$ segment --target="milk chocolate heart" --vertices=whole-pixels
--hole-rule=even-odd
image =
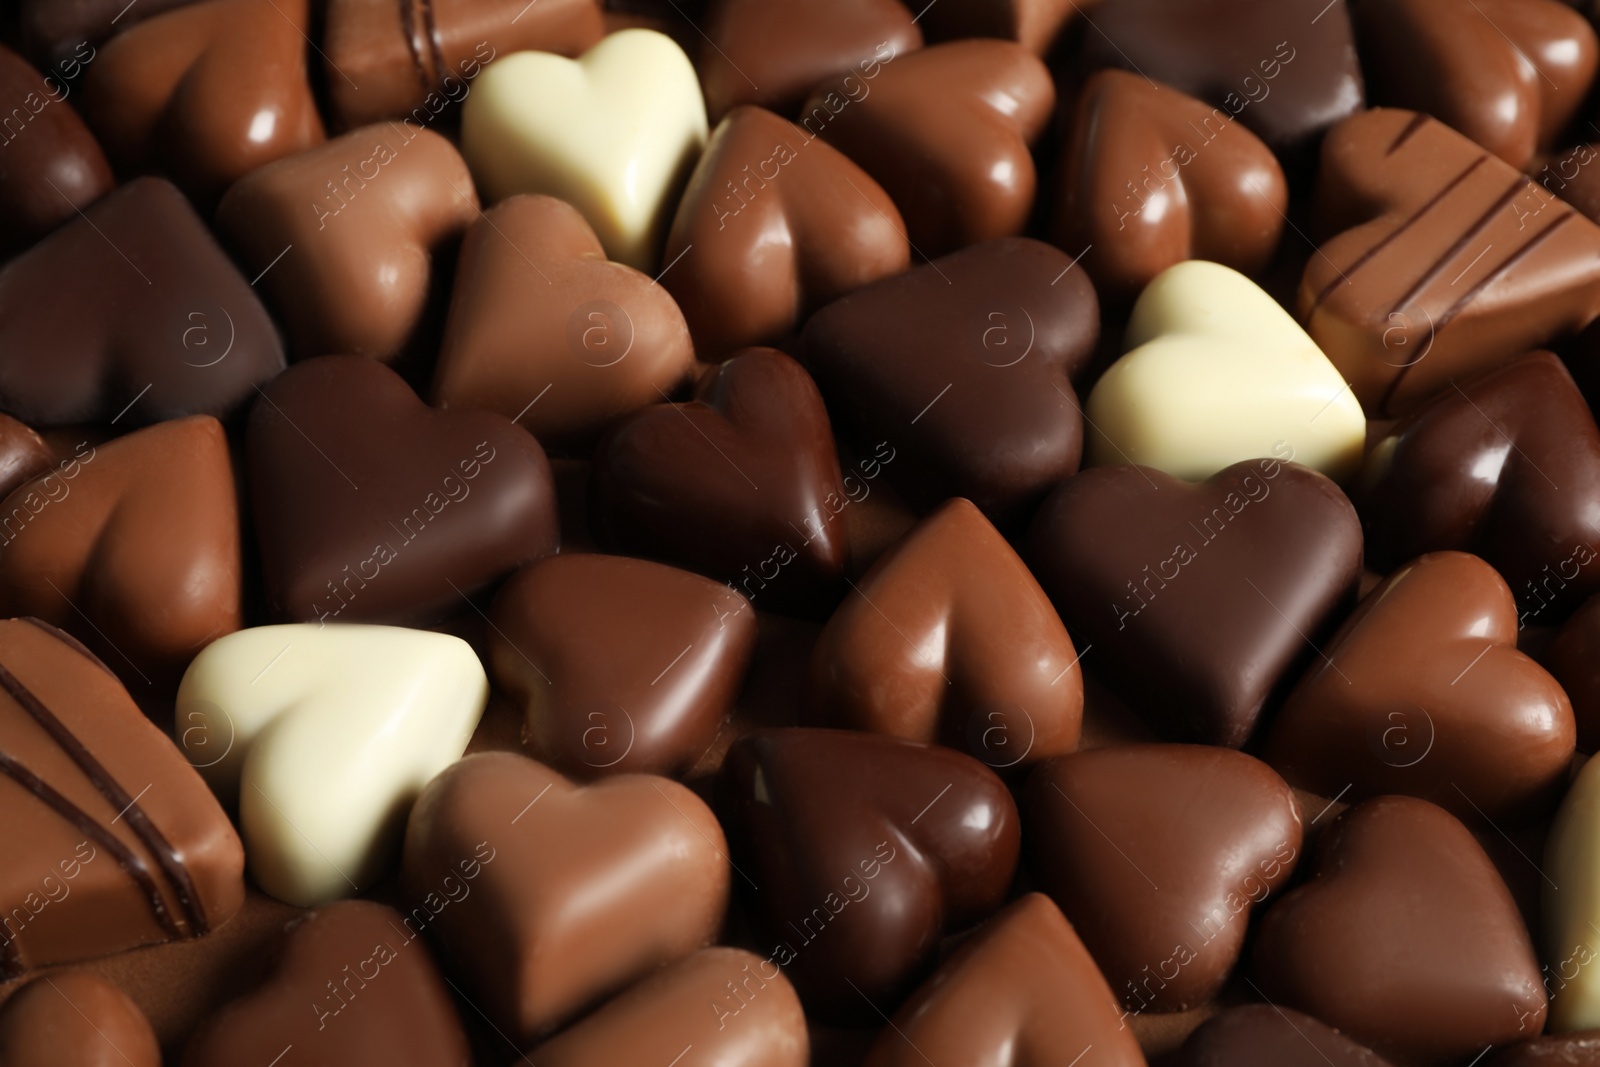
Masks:
[[[286,620],[389,621],[437,614],[520,564],[555,551],[560,539],[550,467],[536,440],[502,416],[484,411],[441,412],[424,405],[396,373],[367,358],[339,356],[310,360],[291,368],[264,390],[251,415],[247,437],[252,495],[269,608]]]
[[[0,408],[34,425],[111,421],[125,427],[193,414],[222,415],[234,409],[283,368],[283,353],[274,326],[254,293],[178,190],[162,179],[144,178],[127,184],[0,269]]]
[[[0,833],[5,859],[0,885],[0,978],[11,978],[27,969],[96,957],[141,945],[202,936],[231,919],[244,901],[243,853],[238,836],[205,784],[164,735],[147,719],[109,669],[72,638],[34,619],[0,621]]]
[[[1372,449],[1356,501],[1364,519],[1372,565],[1386,571],[1428,550],[1457,549],[1475,553],[1497,568],[1524,610],[1518,628],[1530,621],[1547,622],[1600,587],[1600,433],[1584,399],[1558,357],[1539,351],[1442,393],[1427,406],[1393,427]]]
[[[866,1061],[866,1067],[910,1067],[931,1062],[943,1064],[1005,1063],[1011,1067],[1045,1067],[1056,1064],[1077,1064],[1081,1067],[1144,1067],[1145,1059],[1133,1034],[1120,1019],[1116,1001],[1073,928],[1046,897],[1033,892],[1012,903],[960,947],[896,1014],[891,1027],[883,1031]]]
[[[812,660],[812,700],[820,718],[828,723],[924,742],[944,741],[997,768],[1027,765],[1076,748],[1083,710],[1083,681],[1075,648],[1045,593],[1007,542],[969,501],[957,498],[946,503],[883,555],[835,612],[816,643]]]
[[[794,330],[815,308],[866,285],[907,269],[910,253],[898,209],[878,184],[838,150],[774,114],[752,106],[733,110],[716,128],[680,202],[663,259],[673,265],[662,280],[684,309],[701,358],[715,360],[742,346],[772,343]],[[775,10],[793,5],[760,5]]]
[[[0,130],[0,254],[29,245],[111,190],[115,182],[103,152],[68,100],[73,85],[53,74],[45,77],[14,52],[0,44],[0,114],[7,118]]]
[[[21,422],[8,416],[0,415],[0,495],[9,496],[17,487],[50,469],[54,458],[52,451],[39,434]],[[0,533],[6,532],[4,518],[0,516]]]
[[[677,391],[693,371],[695,353],[684,318],[668,292],[631,267],[608,261],[592,229],[571,205],[548,196],[517,196],[498,204],[469,229],[459,259],[449,321],[434,378],[434,398],[441,407],[480,407],[517,419],[546,446],[586,445],[619,418]]]
[[[1590,598],[1562,627],[1550,649],[1546,664],[1571,701],[1577,728],[1577,749],[1590,754],[1600,748],[1600,598]]]
[[[71,632],[117,668],[130,685],[174,682],[184,666],[207,642],[240,628],[242,567],[237,497],[228,446],[221,424],[205,415],[154,425],[96,447],[82,446],[65,465],[21,486],[0,502],[0,614],[35,616]]]
[[[1167,1067],[1238,1067],[1242,1064],[1272,1064],[1278,1067],[1392,1067],[1386,1060],[1317,1020],[1301,1012],[1266,1004],[1250,1004],[1229,1009],[1207,1020],[1191,1034]]]
[[[874,80],[883,64],[922,47],[922,37],[910,10],[894,0],[810,0],[798,3],[770,3],[763,0],[713,0],[704,15],[705,39],[697,65],[710,119],[715,123],[736,106],[749,103],[786,115],[793,115],[812,88],[827,77],[849,71],[855,75],[852,87]]]
[[[1128,1011],[1179,1012],[1201,1005],[1218,994],[1240,954],[1252,909],[1287,881],[1301,853],[1302,828],[1292,789],[1265,764],[1243,753],[1210,746],[1136,744],[1075,753],[1045,763],[1029,778],[1023,802],[1030,830],[1029,857],[1040,884],[1070,920]]]
[[[416,331],[428,302],[434,257],[452,244],[480,214],[470,174],[455,147],[441,135],[408,124],[384,123],[351,132],[324,145],[255,170],[230,189],[217,210],[217,225],[264,286],[285,322],[293,349],[301,356],[351,353],[388,361],[401,352]]]
[[[309,0],[206,0],[143,21],[112,38],[87,70],[84,106],[91,123],[117,168],[127,171],[161,169],[203,205],[213,204],[229,184],[260,166],[310,148],[323,140],[324,132],[306,72],[306,48],[311,24]]]
[[[450,104],[467,96],[484,66],[498,56],[529,49],[576,56],[599,40],[603,31],[602,5],[594,0],[469,0],[465,3],[439,4],[426,0],[332,0],[327,5],[326,25],[322,38],[327,87],[333,112],[342,128],[350,128],[389,118],[408,118],[424,127]]]
[[[639,772],[682,774],[708,749],[732,707],[755,647],[756,617],[747,600],[720,582],[655,563],[622,557],[582,554],[552,556],[524,568],[504,584],[490,613],[488,659],[498,684],[524,707],[523,739],[535,756],[564,772],[586,776]]]
[[[806,357],[842,425],[861,442],[889,441],[898,455],[889,472],[900,489],[929,507],[951,496],[967,497],[1002,527],[1022,519],[1053,483],[1077,470],[1082,448],[1081,411],[1069,380],[1091,356],[1099,329],[1098,304],[1089,277],[1059,250],[1032,239],[1014,238],[974,246],[879,283],[829,305],[808,322],[803,338]]]
[[[1131,705],[1169,738],[1238,746],[1247,739],[1270,693],[1292,666],[1311,654],[1324,620],[1353,594],[1361,569],[1361,531],[1355,510],[1331,480],[1292,463],[1268,459],[1237,463],[1196,486],[1146,467],[1095,467],[1068,480],[1045,502],[1032,526],[1026,558],[1077,640],[1095,648],[1095,661]]]
[[[1576,736],[1571,706],[1556,680],[1515,647],[1518,628],[1514,601],[1503,580],[1484,561],[1462,552],[1427,554],[1401,568],[1371,592],[1331,640],[1283,707],[1269,734],[1265,756],[1293,785],[1330,797],[1345,789],[1352,799],[1394,792],[1427,798],[1466,819],[1521,816],[1551,799],[1565,783]]]
[[[1061,31],[1080,10],[1074,0],[943,0],[920,12],[918,20],[929,40],[939,41],[976,37],[994,37],[1018,42],[1041,56],[1047,53]]]
[[[982,763],[953,750],[851,731],[786,729],[759,731],[739,739],[727,755],[716,784],[717,809],[728,832],[756,923],[813,1014],[839,1020],[865,1020],[897,1003],[933,961],[940,938],[985,917],[1004,900],[1018,857],[1019,829],[1016,807],[1001,781]]]
[[[160,1049],[149,1022],[129,996],[116,986],[87,971],[64,971],[36,978],[15,992],[0,1010],[0,1061],[11,1067],[56,1067],[62,1063],[76,1067],[161,1067]]]
[[[1319,229],[1334,234],[1307,263],[1298,294],[1298,314],[1308,331],[1349,382],[1370,418],[1407,414],[1450,383],[1582,328],[1600,313],[1600,229],[1526,177],[1435,119],[1408,111],[1374,109],[1339,124],[1324,143],[1316,206]]]
[[[1090,77],[1073,105],[1056,200],[1054,241],[1081,259],[1103,293],[1127,300],[1168,267],[1188,259],[1215,261],[1249,274],[1262,268],[1274,254],[1284,227],[1289,194],[1284,174],[1272,152],[1252,133],[1225,111],[1125,71],[1107,70]]]
[[[1295,173],[1315,162],[1316,150],[1324,130],[1365,107],[1362,77],[1345,0],[1331,0],[1325,8],[1267,0],[1106,0],[1093,6],[1093,30],[1082,33],[1081,61],[1090,71],[1108,67],[1128,70],[1220,107],[1252,129]]]
[[[642,775],[618,776],[580,789],[546,766],[517,755],[499,752],[468,756],[437,776],[417,800],[408,823],[402,878],[407,896],[416,904],[407,919],[431,931],[462,970],[468,991],[511,1040],[526,1044],[615,992],[711,942],[721,925],[731,875],[722,832],[710,809],[692,792],[671,780]],[[468,906],[452,906],[466,870],[476,870],[478,899]]]
[[[842,522],[833,522],[846,500],[826,409],[813,381],[795,361],[773,349],[747,349],[702,378],[690,403],[653,405],[613,429],[595,455],[591,504],[602,542],[665,560],[725,581],[760,606],[813,612],[830,609],[838,594],[848,551]]]
[[[1600,45],[1588,21],[1566,4],[1546,0],[1354,0],[1353,13],[1373,99],[1386,105],[1430,113],[1517,169],[1527,168],[1539,149],[1548,149],[1575,116],[1593,82]]]
[[[805,102],[800,120],[858,163],[881,184],[903,214],[911,244],[922,256],[938,256],[972,244],[1021,233],[1030,212],[1037,179],[1029,146],[1040,136],[1055,106],[1055,90],[1046,67],[1031,51],[1015,42],[978,39],[940,44],[887,62],[869,86],[851,73],[823,81]]]
[[[545,1067],[610,1067],[615,1064],[671,1063],[674,1056],[686,1064],[714,1064],[718,1067],[807,1067],[809,1042],[800,1001],[775,960],[734,948],[716,947],[702,950],[652,975],[562,1034],[530,1051],[530,1061]]]
[[[1516,1044],[1485,1061],[1485,1067],[1568,1067],[1572,1065],[1587,1067],[1600,1062],[1600,1032],[1587,1032],[1528,1039]]]
[[[1466,828],[1440,807],[1412,797],[1387,796],[1359,804],[1343,813],[1319,841],[1315,877],[1269,909],[1260,927],[1254,960],[1265,997],[1304,1010],[1385,1056],[1422,1065],[1464,1063],[1485,1049],[1540,1030],[1547,1007],[1538,961],[1514,901],[1489,858]]]
[[[222,1007],[188,1043],[183,1061],[189,1067],[219,1067],[276,1060],[274,1067],[378,1067],[468,1067],[471,1059],[466,1037],[444,979],[426,948],[395,909],[370,901],[345,901],[315,911],[292,924],[275,968],[260,988]]]

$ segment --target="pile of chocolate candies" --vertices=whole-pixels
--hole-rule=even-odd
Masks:
[[[1600,732],[1600,190],[1600,10],[1557,0],[17,0],[0,11],[0,874],[0,1064],[4,1067],[1138,1067],[1521,1067],[1600,1063],[1600,769],[1584,765]]]

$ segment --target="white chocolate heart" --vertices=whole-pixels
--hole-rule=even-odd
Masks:
[[[1546,844],[1544,872],[1546,878],[1541,920],[1543,938],[1545,983],[1552,996],[1547,1028],[1554,1033],[1600,1028],[1600,759],[1589,759],[1568,792],[1553,823]]]
[[[1169,267],[1147,285],[1135,305],[1125,339],[1126,352],[1098,381],[1086,405],[1089,462],[1094,465],[1142,464],[1190,481],[1202,480],[1238,461],[1271,456],[1293,460],[1342,481],[1355,473],[1360,463],[1367,425],[1359,403],[1335,367],[1288,312],[1246,276],[1221,264],[1192,260]]]
[[[293,904],[312,906],[359,892],[382,876],[394,861],[411,803],[432,777],[461,756],[489,698],[484,668],[468,643],[449,635],[389,626],[293,624],[245,629],[212,642],[188,667],[177,694],[175,728],[181,747],[225,805],[237,804],[248,866],[257,883],[270,894]]]
[[[691,61],[671,38],[651,30],[629,29],[607,36],[576,61],[550,53],[529,51],[511,54],[487,66],[463,105],[461,147],[481,194],[491,202],[518,193],[544,193],[567,201],[577,207],[597,233],[610,259],[653,273],[676,196],[707,140],[707,119],[698,80]]]

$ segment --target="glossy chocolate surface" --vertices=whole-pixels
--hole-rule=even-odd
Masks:
[[[0,269],[0,408],[34,426],[114,420],[125,427],[193,414],[225,415],[240,405],[283,367],[283,352],[273,322],[249,286],[178,190],[162,179],[144,178],[127,184]],[[54,353],[49,360],[27,358],[41,349]]]
[[[1275,458],[1237,463],[1197,486],[1145,467],[1103,467],[1086,471],[1064,482],[1042,507],[1028,536],[1026,557],[1077,641],[1097,646],[1097,665],[1132,706],[1169,739],[1239,746],[1249,737],[1268,696],[1292,666],[1315,654],[1308,644],[1331,613],[1349,600],[1361,571],[1361,531],[1354,509],[1335,484],[1320,474]]]
[[[1264,1004],[1252,1004],[1226,1010],[1203,1023],[1188,1039],[1166,1067],[1236,1067],[1243,1064],[1273,1064],[1279,1067],[1392,1067],[1386,1060],[1303,1012]]]
[[[160,1051],[148,1021],[124,991],[85,971],[62,971],[34,979],[7,1000],[0,1012],[0,1061],[11,1067],[54,1067],[66,1063],[74,1067],[161,1067]]]

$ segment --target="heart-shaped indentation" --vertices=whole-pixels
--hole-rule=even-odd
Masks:
[[[247,438],[252,492],[266,588],[272,612],[289,620],[400,621],[437,614],[517,566],[556,550],[559,535],[550,465],[533,437],[501,415],[479,411],[440,412],[423,404],[397,374],[370,359],[344,356],[307,360],[273,380],[252,411]]]
[[[305,55],[312,23],[309,0],[206,0],[140,22],[111,38],[87,69],[84,108],[109,157],[125,172],[162,169],[202,204],[212,205],[229,184],[260,166],[308,149],[323,140],[324,132],[308,78]]]
[[[1315,876],[1269,909],[1260,926],[1253,956],[1262,991],[1270,1001],[1300,1008],[1389,1058],[1421,1065],[1463,1064],[1486,1048],[1540,1032],[1546,1012],[1546,995],[1539,966],[1522,919],[1501,877],[1471,833],[1446,811],[1419,798],[1388,796],[1361,803],[1342,814],[1319,841]]]
[[[7,857],[0,879],[0,978],[8,979],[28,969],[95,957],[146,944],[202,936],[231,919],[244,901],[244,853],[231,823],[199,776],[142,712],[108,668],[72,638],[34,619],[0,621],[0,830]]]
[[[1386,105],[1430,113],[1519,170],[1527,168],[1538,149],[1547,149],[1566,130],[1593,83],[1600,46],[1586,17],[1557,0],[1474,0],[1467,6],[1459,0],[1353,0],[1352,9],[1372,98]]]
[[[969,501],[957,498],[942,506],[885,553],[837,609],[815,645],[812,663],[812,701],[820,718],[829,723],[929,743],[939,741],[964,750],[996,769],[1027,765],[1076,748],[1083,710],[1083,682],[1076,651],[1048,598],[1007,542]]]
[[[406,838],[402,883],[419,916],[462,970],[469,990],[500,1029],[525,1046],[611,994],[712,942],[722,924],[730,874],[723,833],[714,815],[692,791],[666,778],[625,774],[580,789],[543,764],[504,752],[473,755],[452,765],[429,784],[413,809]],[[477,901],[454,907],[460,874],[475,870]]]
[[[660,564],[621,557],[581,554],[553,556],[527,567],[505,582],[490,613],[488,659],[497,682],[525,707],[524,740],[534,755],[559,769],[582,776],[638,772],[682,774],[707,750],[732,707],[756,644],[756,617],[747,600],[722,583]]]
[[[701,378],[692,403],[655,405],[620,424],[599,447],[594,464],[592,505],[601,541],[672,562],[722,580],[762,607],[826,611],[835,602],[846,562],[847,544],[842,522],[833,522],[847,502],[827,411],[813,381],[796,362],[774,349],[747,349]]]
[[[161,1067],[161,1058],[156,1036],[144,1014],[124,991],[89,971],[62,971],[36,978],[11,995],[0,1010],[0,1061],[11,1067],[55,1067],[67,1063],[75,1067]]]
[[[1072,922],[1129,1013],[1184,1011],[1209,1001],[1220,991],[1239,956],[1252,909],[1287,881],[1301,853],[1302,828],[1292,789],[1265,764],[1243,753],[1211,746],[1135,744],[1075,753],[1046,763],[1030,777],[1022,805],[1028,817],[1030,863],[1041,884]]]
[[[1575,741],[1574,718],[1565,693],[1545,670],[1516,648],[1518,629],[1515,604],[1503,580],[1482,559],[1461,553],[1443,552],[1426,555],[1401,568],[1370,594],[1338,631],[1286,702],[1269,734],[1265,758],[1295,786],[1330,797],[1345,791],[1353,799],[1393,792],[1426,798],[1466,818],[1519,816],[1548,802],[1566,781]]]
[[[755,107],[739,107],[718,124],[688,184],[673,223],[663,258],[674,264],[662,281],[681,305],[702,359],[719,359],[741,346],[772,343],[795,330],[807,315],[825,303],[908,268],[910,252],[897,208],[878,184],[838,150],[777,115]]]
[[[1126,71],[1106,70],[1091,76],[1073,105],[1056,200],[1055,242],[1074,253],[1083,252],[1083,261],[1102,293],[1128,300],[1165,269],[1188,259],[1212,260],[1247,273],[1263,268],[1276,250],[1284,225],[1289,196],[1285,177],[1274,155],[1257,137],[1225,111]]]
[[[1321,232],[1334,234],[1307,263],[1298,294],[1297,315],[1373,418],[1405,415],[1452,381],[1496,365],[1560,337],[1575,333],[1600,314],[1600,229],[1545,189],[1439,121],[1410,111],[1375,109],[1342,122],[1325,140],[1318,183],[1317,224]]]
[[[1366,524],[1369,554],[1375,567],[1386,570],[1425,552],[1452,548],[1474,553],[1496,567],[1518,599],[1523,612],[1518,624],[1554,622],[1557,615],[1600,588],[1600,435],[1584,399],[1560,359],[1548,352],[1537,352],[1441,394],[1426,407],[1394,426],[1372,449],[1356,500]]]
[[[469,1067],[471,1053],[449,989],[427,949],[399,911],[371,901],[345,901],[317,910],[292,925],[273,971],[259,988],[219,1009],[189,1041],[182,1062],[190,1067],[230,1067],[278,1057],[273,1067],[302,1067],[379,1062],[397,1067]]]
[[[803,337],[806,357],[844,426],[862,442],[888,441],[898,456],[888,470],[901,489],[930,507],[952,496],[967,497],[1002,527],[1023,518],[1053,483],[1077,470],[1082,446],[1081,412],[1069,379],[1091,356],[1099,329],[1098,303],[1088,276],[1057,248],[1030,239],[1010,238],[975,246],[883,281],[828,305],[808,322]]]
[[[1041,55],[1046,54],[1063,28],[1079,10],[1074,0],[944,0],[920,13],[918,20],[929,40],[941,41],[975,37],[991,37],[1014,41]]]
[[[1546,988],[1552,995],[1549,1020],[1552,1031],[1562,1032],[1600,1029],[1600,970],[1593,965],[1600,959],[1600,911],[1595,905],[1600,899],[1600,773],[1600,762],[1587,761],[1565,798],[1546,839],[1543,872],[1548,880],[1545,887],[1541,918],[1544,955],[1547,962],[1542,974]]]
[[[1327,7],[1311,12],[1270,0],[1104,0],[1094,5],[1091,31],[1084,31],[1079,61],[1087,72],[1111,67],[1127,70],[1220,107],[1249,127],[1282,159],[1291,174],[1314,169],[1318,144],[1328,127],[1365,108],[1362,73],[1345,0],[1326,0]]]
[[[96,202],[79,217],[0,269],[0,408],[33,425],[110,422],[126,426],[197,414],[226,414],[284,368],[284,355],[274,325],[254,293],[181,193],[164,179],[139,178]]]
[[[460,7],[423,0],[328,0],[325,26],[321,38],[329,100],[340,127],[349,129],[384,119],[406,117],[424,125],[471,92],[473,82],[496,56],[530,49],[574,56],[594,45],[604,33],[604,10],[595,0],[479,0]]]
[[[1021,233],[1031,210],[1037,180],[1030,145],[1041,135],[1055,106],[1055,88],[1045,64],[1031,51],[1015,42],[980,39],[950,42],[894,58],[868,83],[854,72],[829,79],[815,89],[802,107],[801,122],[854,160],[886,190],[904,216],[910,243],[924,257],[938,256],[972,244]]]
[[[611,259],[652,272],[677,191],[706,141],[708,123],[694,66],[673,39],[651,30],[627,29],[607,36],[576,61],[545,52],[521,52],[501,58],[483,72],[463,106],[462,149],[485,196],[491,202],[522,192],[548,194],[573,204],[592,225]]]
[[[1044,504],[1030,531],[1027,559],[1076,640],[1095,649],[1095,660],[1134,708],[1173,739],[1239,746],[1248,738],[1271,691],[1292,665],[1308,654],[1325,619],[1353,594],[1361,571],[1361,528],[1354,509],[1332,481],[1299,465],[1272,459],[1235,464],[1196,486],[1150,468],[1098,467],[1067,480]]]
[[[1016,807],[999,778],[980,762],[954,750],[852,731],[785,729],[759,731],[739,739],[728,753],[716,784],[717,807],[728,832],[755,920],[813,1013],[842,1020],[864,1020],[897,1002],[933,961],[940,938],[985,916],[1001,903],[1010,884],[1020,846]]]
[[[96,447],[84,444],[59,467],[19,487],[0,503],[0,614],[35,616],[76,634],[133,684],[170,683],[208,641],[240,628],[242,568],[237,498],[228,445],[221,424],[207,415],[156,424]]]
[[[792,116],[814,86],[832,75],[853,70],[859,83],[873,80],[883,63],[922,47],[922,34],[907,7],[892,0],[817,0],[804,4],[775,4],[759,0],[718,0],[708,5],[703,22],[705,39],[697,64],[710,118],[715,123],[738,105],[751,104]]]
[[[718,1067],[804,1067],[809,1061],[809,1040],[800,1001],[775,960],[734,948],[706,948],[646,979],[554,1039],[531,1050],[530,1061],[545,1067],[611,1067],[618,1064],[670,1063],[675,1055],[688,1064],[714,1064]],[[692,1047],[695,1057],[684,1056]]]
[[[1032,892],[1010,905],[963,944],[896,1014],[892,1026],[881,1034],[866,1062],[866,1067],[913,1067],[917,1064],[1002,1063],[1012,1067],[1044,1067],[1076,1063],[1084,1067],[1144,1067],[1145,1061],[1133,1032],[1122,1022],[1116,1000],[1072,927],[1046,896]]]
[[[267,292],[286,325],[296,355],[304,357],[349,353],[389,361],[403,351],[422,322],[430,294],[434,254],[450,247],[480,214],[470,173],[456,148],[440,134],[404,123],[384,123],[351,132],[319,147],[255,170],[228,190],[217,210],[217,225]]]
[[[488,681],[474,652],[463,640],[446,634],[379,626],[293,624],[246,629],[212,643],[191,663],[178,690],[175,721],[180,743],[219,797],[237,810],[251,873],[264,890],[289,903],[311,905],[360,892],[383,875],[393,861],[410,802],[432,777],[462,755],[488,699]]]
[[[0,173],[0,253],[8,253],[32,243],[114,188],[115,179],[101,149],[73,107],[67,103],[72,87],[53,72],[47,78],[16,53],[0,44],[0,114],[13,117],[4,142],[8,165]],[[26,123],[19,130],[14,118],[26,115]]]
[[[1143,464],[1192,481],[1205,479],[1233,463],[1264,456],[1292,454],[1296,461],[1342,481],[1360,466],[1367,425],[1360,405],[1327,357],[1284,309],[1245,275],[1215,263],[1188,261],[1167,269],[1144,289],[1134,308],[1125,340],[1128,351],[1098,381],[1088,400],[1089,458],[1094,464]]]
[[[619,418],[673,393],[693,373],[695,353],[683,316],[667,291],[633,268],[608,261],[593,231],[573,206],[548,196],[516,196],[497,205],[469,230],[459,258],[449,320],[434,379],[434,398],[441,407],[482,407],[515,418],[544,444],[585,446]]]
[[[1276,1067],[1393,1067],[1387,1061],[1328,1026],[1299,1011],[1267,1004],[1246,1004],[1215,1015],[1193,1031],[1168,1067],[1238,1067],[1242,1064],[1270,1064]],[[1498,1060],[1490,1060],[1490,1067],[1506,1067]]]

